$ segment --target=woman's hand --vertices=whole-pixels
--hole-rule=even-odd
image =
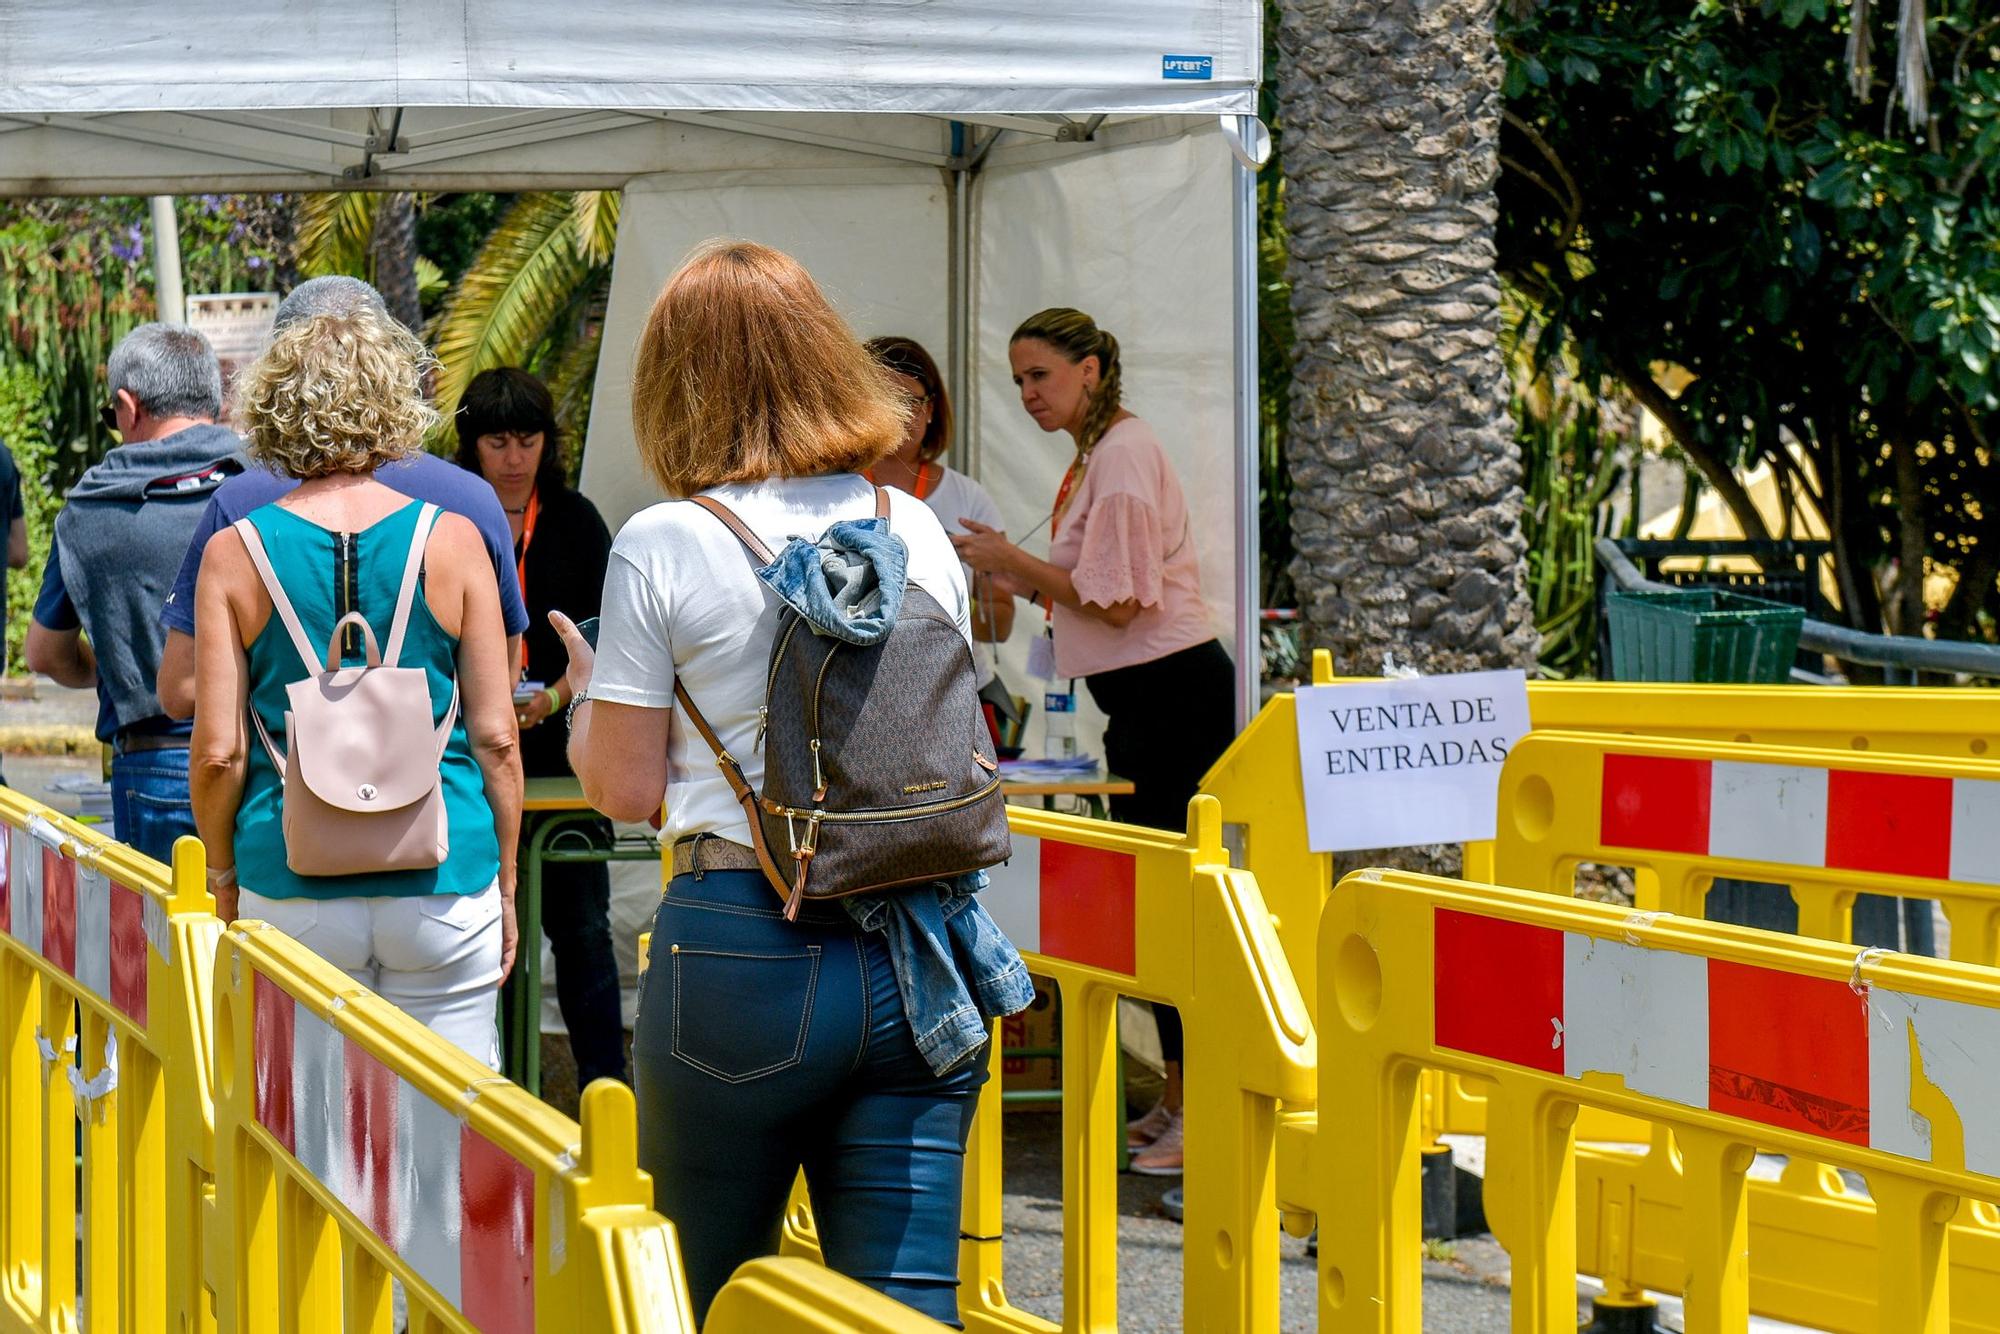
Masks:
[[[977,571],[998,576],[1012,571],[1021,552],[1019,547],[1009,541],[1005,533],[969,519],[960,519],[969,532],[952,536],[951,540],[962,562]]]
[[[558,634],[568,657],[568,668],[565,679],[572,700],[588,689],[594,666],[594,650],[572,621],[560,611],[550,610],[549,621]]]
[[[515,709],[517,724],[522,731],[530,730],[548,719],[555,711],[555,706],[548,690],[541,690],[523,702],[517,702]]]
[[[502,895],[502,963],[501,984],[505,983],[515,963],[519,934],[514,893],[507,892]]]

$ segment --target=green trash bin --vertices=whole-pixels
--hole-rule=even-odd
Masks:
[[[1798,649],[1804,609],[1708,587],[1661,591],[1613,591],[1606,602],[1611,646],[1611,678],[1622,681],[1784,683]]]

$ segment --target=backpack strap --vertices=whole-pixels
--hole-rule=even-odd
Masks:
[[[309,676],[317,675],[322,669],[318,652],[304,628],[270,561],[258,530],[247,516],[232,525],[244,544],[252,562],[273,604],[274,611],[288,632]]]
[[[382,665],[393,667],[398,665],[418,584],[428,540],[439,516],[439,506],[426,502],[421,508],[411,540],[394,611],[388,642],[382,658]]]
[[[734,512],[721,502],[705,495],[698,495],[691,498],[692,502],[710,513],[723,523],[756,560],[759,565],[769,565],[775,558],[766,545]]]
[[[798,909],[797,898],[772,855],[765,839],[755,793],[735,758],[728,752],[677,676],[674,696],[693,725],[715,756],[718,767],[745,813],[758,861],[769,884],[779,895],[787,900],[787,920],[794,920]]]

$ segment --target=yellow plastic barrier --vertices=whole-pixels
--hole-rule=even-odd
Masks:
[[[216,932],[199,843],[183,839],[172,871],[6,788],[0,792],[0,1147],[0,1329],[69,1332],[87,1320],[92,1330],[212,1329],[195,1220],[212,1161],[207,994]]]
[[[222,1332],[387,1330],[394,1279],[404,1286],[412,1334],[481,1330],[693,1331],[673,1229],[651,1209],[651,1183],[635,1164],[635,1112],[630,1090],[603,1080],[584,1092],[582,1127],[495,1074],[282,934],[260,923],[238,922],[221,938],[215,967],[217,1172],[208,1257]]]
[[[1010,1305],[1003,1282],[1002,1104],[997,1045],[968,1146],[961,1260],[960,1318],[973,1334],[1039,1334],[1044,1331],[1108,1331],[1117,1328],[1117,1175],[1126,1121],[1117,1052],[1117,1003],[1121,995],[1164,1001],[1180,1008],[1186,1033],[1184,1324],[1191,1330],[1274,1330],[1278,1321],[1275,1143],[1277,1104],[1311,1105],[1316,1039],[1253,877],[1226,864],[1216,801],[1197,797],[1186,837],[1060,814],[1009,808],[1013,853],[981,900],[1036,973],[1056,982],[1062,1006],[1064,1187],[1064,1321],[1060,1327]],[[807,1258],[818,1254],[803,1188],[795,1190],[784,1229],[787,1255]]]
[[[1447,1069],[1490,1083],[1488,1213],[1512,1260],[1513,1328],[1523,1334],[1574,1328],[1576,1309],[1576,1117],[1580,1105],[1648,1119],[1672,1130],[1682,1163],[1678,1288],[1692,1330],[1742,1330],[1752,1307],[1751,1267],[1758,1261],[1747,1174],[1759,1145],[1863,1174],[1876,1204],[1876,1306],[1900,1329],[1940,1334],[1949,1328],[1954,1219],[1965,1200],[2000,1196],[2000,1122],[1992,1114],[2000,1084],[1986,1056],[2000,1043],[2000,973],[1960,964],[1876,954],[1847,946],[1665,916],[1636,920],[1621,908],[1392,872],[1361,872],[1342,881],[1323,922],[1319,957],[1327,987],[1318,1115],[1288,1121],[1288,1148],[1308,1163],[1320,1217],[1320,1329],[1413,1332],[1422,1328],[1418,1172],[1418,1070]]]
[[[801,1258],[760,1259],[741,1267],[713,1301],[703,1334],[941,1334],[949,1328],[882,1294]]]
[[[2000,760],[2000,697],[1967,690],[1529,681],[1530,726],[1540,731],[1608,732],[1740,744],[1780,745],[1816,749]],[[1295,695],[1275,695],[1204,778],[1201,790],[1223,802],[1226,841],[1240,852],[1239,863],[1258,877],[1278,922],[1279,934],[1302,991],[1317,1014],[1315,943],[1318,918],[1332,884],[1331,857],[1308,849],[1296,736]],[[1471,880],[1494,883],[1491,843],[1466,844],[1464,876]],[[1313,684],[1337,684],[1330,655],[1319,649],[1313,656]]]

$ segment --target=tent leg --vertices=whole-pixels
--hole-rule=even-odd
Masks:
[[[1260,404],[1259,391],[1256,175],[1240,161],[1233,161],[1235,460],[1235,615],[1238,730],[1245,728],[1260,706],[1261,669],[1259,643],[1261,620],[1260,518]],[[1247,142],[1255,129],[1254,117],[1241,117],[1241,131]]]

